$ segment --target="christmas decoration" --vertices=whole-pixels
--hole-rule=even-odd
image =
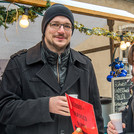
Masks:
[[[24,6],[14,3],[11,3],[13,4],[18,7],[17,9],[13,9],[7,10],[4,6],[0,6],[0,26],[5,26],[3,27],[8,28],[7,24],[12,24],[18,20],[19,16],[24,14],[26,8],[28,8],[28,19],[32,22],[36,21],[35,20],[38,16],[39,15],[43,16],[43,11],[45,11],[50,5],[51,7],[50,2],[50,0],[47,0],[47,2],[46,7],[27,7],[23,5]],[[119,41],[120,43],[121,39],[120,37],[123,37],[125,42],[133,42],[134,40],[134,33],[130,32],[127,32],[122,35],[121,33],[121,35],[117,32],[110,32],[109,30],[102,28],[98,27],[90,29],[91,28],[87,28],[82,24],[78,24],[77,20],[76,22],[75,20],[75,29],[79,30],[82,34],[82,32],[86,34],[86,35],[90,35],[105,36],[113,39],[114,40]],[[11,4],[10,2],[4,1],[0,1],[0,3],[9,3]]]
[[[87,35],[91,35],[104,36],[112,38],[112,39],[120,42],[123,37],[124,41],[125,42],[129,42],[127,41],[132,42],[134,41],[134,33],[130,32],[123,33],[123,35],[118,33],[119,32],[110,32],[109,30],[102,28],[98,27],[91,29],[84,27],[84,25],[82,24],[77,24],[79,23],[75,21],[75,29],[78,29],[82,34],[82,32],[86,34]]]
[[[111,67],[112,67],[112,71],[110,71],[110,75],[107,76],[107,81],[111,82],[111,79],[114,77],[125,77],[127,75],[127,71],[124,69],[124,65],[122,61],[119,61],[119,57],[115,58],[117,59],[114,59],[113,63],[108,66]]]
[[[5,8],[7,7],[1,6],[0,7],[0,26],[5,26],[3,27],[8,28],[7,24],[13,24],[13,22],[16,22],[21,14],[21,17],[24,13],[26,8],[28,9],[28,19],[32,22],[36,21],[35,20],[36,17],[37,19],[38,15],[42,15],[43,17],[43,11],[45,11],[50,5],[50,0],[47,0],[47,2],[46,7],[32,7],[34,6],[30,7],[27,7],[23,5],[20,5],[16,3],[12,3],[14,5],[18,7],[17,9],[11,9],[9,10]],[[0,3],[8,3],[12,4],[9,2],[5,1],[0,1]]]

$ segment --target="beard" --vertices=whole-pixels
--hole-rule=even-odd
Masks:
[[[45,42],[48,48],[52,51],[57,53],[61,53],[64,52],[69,43],[64,45],[58,45],[58,43],[56,43],[53,41],[46,38],[45,37]]]

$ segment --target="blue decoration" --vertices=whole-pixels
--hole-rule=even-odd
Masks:
[[[119,62],[119,58],[118,56],[115,60],[116,64],[117,63]]]
[[[125,77],[127,75],[125,73],[121,73],[117,76],[120,77]]]
[[[110,71],[110,75],[114,76],[115,75],[115,71]]]
[[[114,69],[119,69],[120,68],[120,64],[116,64],[114,67],[116,68]]]
[[[107,78],[108,81],[111,82],[111,79],[114,77],[112,75],[108,75]]]
[[[119,61],[119,57],[118,57],[115,59],[114,60],[109,66],[110,67],[112,67],[112,71],[110,71],[110,75],[107,76],[107,81],[111,82],[111,79],[114,77],[126,77],[127,73],[127,72],[124,68],[123,70],[124,66],[124,63],[121,61]]]
[[[120,63],[120,68],[123,68],[124,66],[124,65],[121,61]]]
[[[127,72],[124,68],[122,71],[121,69],[121,72],[126,74],[127,76]]]

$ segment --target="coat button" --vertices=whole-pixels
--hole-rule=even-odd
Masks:
[[[63,129],[62,131],[61,129],[61,133],[59,134],[65,134]]]

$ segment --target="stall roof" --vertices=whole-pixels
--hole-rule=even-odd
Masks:
[[[86,3],[70,0],[50,0],[52,5],[55,3],[59,3],[63,4],[69,8],[73,13],[76,13],[86,15],[99,17],[113,20],[117,20],[122,21],[134,23],[134,14],[130,13],[126,11],[112,8],[96,5]],[[42,0],[5,0],[7,1],[19,3],[31,5],[36,6],[42,6],[42,7],[46,5],[46,1]]]
[[[62,4],[71,6],[80,8],[87,9],[95,11],[102,12],[110,14],[120,15],[121,16],[134,18],[134,14],[130,13],[126,11],[113,8],[106,7],[97,5],[91,4],[80,2],[75,1],[71,0],[51,0],[51,2],[60,3]]]

